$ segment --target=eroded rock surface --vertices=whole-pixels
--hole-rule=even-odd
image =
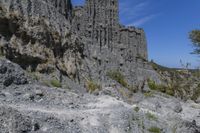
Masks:
[[[101,1],[97,0],[90,0],[85,2],[85,6],[81,7],[72,7],[71,0],[49,0],[26,0],[22,1],[14,0],[2,0],[0,3],[0,42],[1,54],[10,60],[20,65],[22,68],[32,72],[39,72],[42,78],[54,77],[62,83],[66,82],[68,77],[80,85],[84,86],[88,80],[93,80],[102,84],[109,86],[113,81],[107,77],[107,73],[113,70],[120,71],[125,77],[130,86],[139,85],[150,77],[159,83],[159,77],[148,62],[147,47],[145,34],[143,30],[135,27],[126,27],[119,24],[118,16],[119,17],[118,1],[106,0]]]

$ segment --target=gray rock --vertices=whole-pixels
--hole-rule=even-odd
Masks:
[[[176,103],[176,105],[174,109],[174,110],[176,113],[180,113],[182,111],[182,107],[180,103]]]
[[[42,97],[43,95],[44,97],[44,93],[40,90],[37,90],[36,89],[35,94]]]
[[[197,103],[200,103],[200,97],[198,98],[196,98],[198,99],[194,101]]]
[[[1,69],[0,76],[0,84],[1,86],[5,86],[7,87],[13,84],[17,85],[21,85],[29,83],[27,82],[29,81],[21,67],[19,65],[11,63],[10,61],[4,59],[0,59],[0,71]]]
[[[1,120],[0,127],[0,131],[5,133],[8,132],[15,132],[19,133],[26,132],[31,132],[32,128],[32,125],[31,120],[28,116],[27,118],[24,114],[22,114],[19,112],[18,111],[6,106],[7,105],[0,105],[0,122]]]
[[[144,86],[142,89],[142,92],[147,93],[148,93],[152,90],[149,88],[147,81],[146,83],[145,81]]]
[[[200,127],[196,125],[196,121],[194,120],[191,122],[189,122],[187,121],[180,124],[178,129],[175,131],[182,133],[199,133],[200,131]]]
[[[173,100],[170,105],[169,105],[171,109],[173,109],[174,112],[179,113],[182,111],[182,107],[181,103],[177,100]]]

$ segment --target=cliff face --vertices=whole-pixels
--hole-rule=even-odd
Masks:
[[[128,27],[124,26],[119,23],[119,15],[118,0],[87,0],[83,6],[78,6],[73,9],[74,15],[72,27],[73,31],[83,38],[83,42],[85,43],[84,52],[84,56],[83,69],[82,74],[93,79],[97,79],[104,82],[109,81],[105,75],[110,71],[115,70],[122,72],[125,76],[129,84],[134,84],[139,81],[143,81],[148,78],[152,77],[156,80],[156,75],[153,71],[147,60],[148,60],[146,38],[143,29],[132,27]]]
[[[116,0],[87,0],[84,6],[72,8],[71,0],[25,0],[21,1],[17,0],[1,0],[0,3],[0,28],[0,40],[1,54],[12,61],[18,64],[25,69],[32,72],[39,72],[41,76],[50,77],[54,77],[61,82],[65,82],[69,78],[83,85],[89,80],[94,80],[102,84],[109,85],[111,81],[107,74],[109,72],[114,70],[119,71],[126,77],[127,82],[131,85],[143,82],[148,78],[158,79],[156,74],[152,69],[147,60],[147,48],[144,30],[133,27],[126,27],[119,24],[118,1]]]
[[[80,61],[79,59],[82,53],[82,44],[79,40],[76,35],[71,33],[71,19],[72,6],[70,1],[60,0],[54,0],[50,1],[46,0],[25,0],[21,1],[17,0],[0,0],[0,9],[1,13],[0,20],[1,21],[0,38],[1,53],[11,60],[21,65],[25,69],[30,69],[30,71],[37,71],[41,73],[52,73],[56,71],[61,71],[68,76],[75,75],[76,69],[72,66],[78,66]]]

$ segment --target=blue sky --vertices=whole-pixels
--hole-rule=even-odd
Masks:
[[[147,39],[148,45],[149,60],[153,59],[156,62],[162,65],[170,67],[181,67],[180,62],[181,59],[184,63],[189,62],[191,63],[193,68],[199,66],[200,66],[200,59],[195,55],[191,55],[190,53],[193,49],[190,41],[188,38],[188,32],[194,29],[200,29],[200,0],[119,0],[120,4],[120,22],[125,25],[130,25],[143,28],[145,30]],[[85,0],[72,0],[73,4],[78,5],[83,4]]]

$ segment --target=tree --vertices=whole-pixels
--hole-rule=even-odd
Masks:
[[[194,51],[193,54],[199,54],[200,56],[200,30],[194,30],[189,33],[189,37],[192,42],[194,47]]]

